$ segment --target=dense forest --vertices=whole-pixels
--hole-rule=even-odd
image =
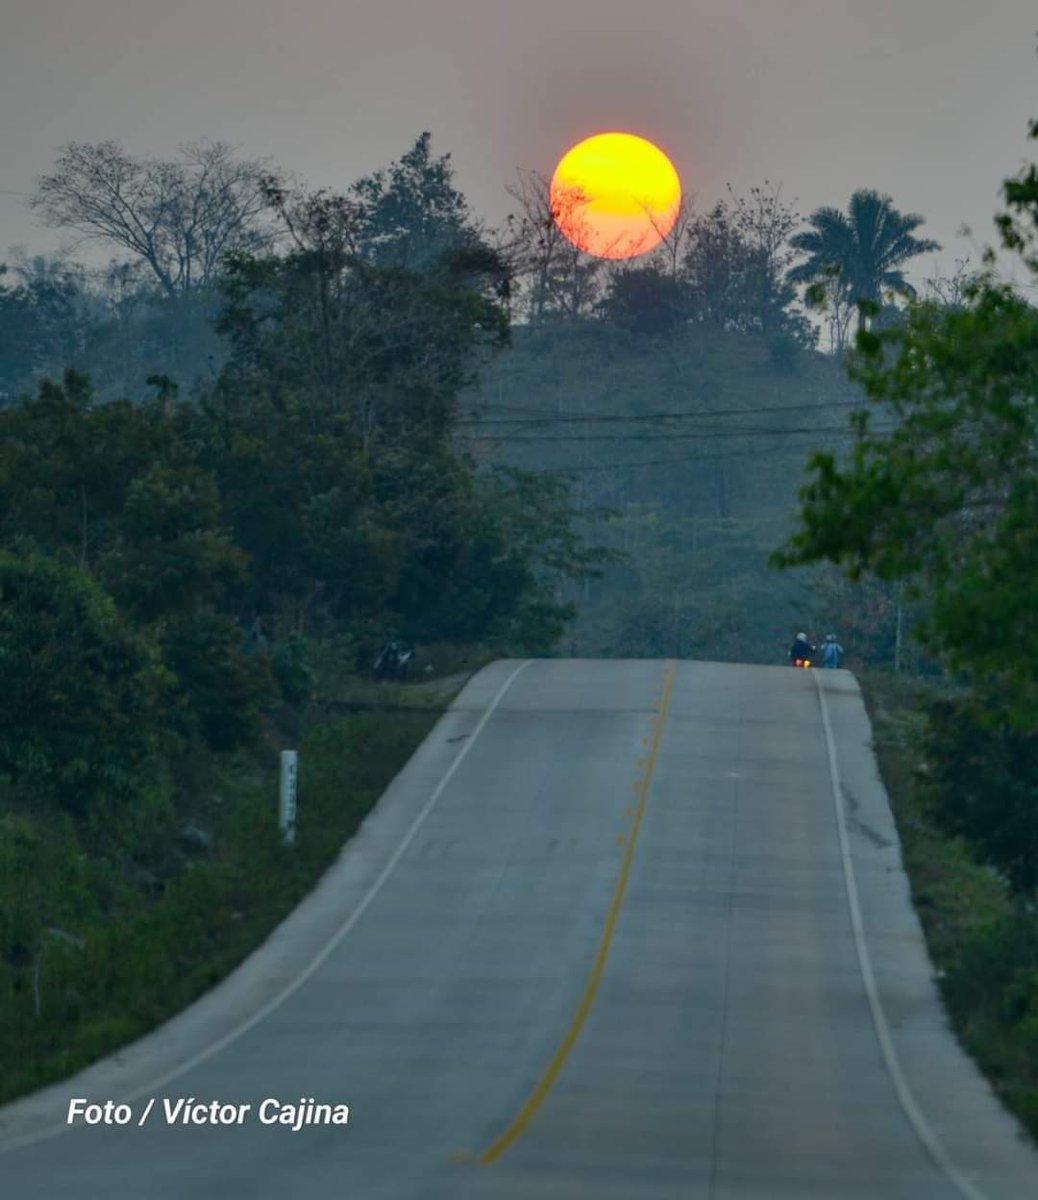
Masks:
[[[781,663],[793,630],[838,631],[850,664],[928,672],[954,683],[928,727],[942,818],[1028,898],[1036,885],[1034,437],[1038,317],[1022,293],[997,281],[992,262],[916,289],[905,270],[936,244],[918,235],[924,220],[869,189],[802,218],[771,183],[698,212],[690,204],[654,253],[619,266],[582,254],[558,232],[544,179],[523,174],[513,186],[516,214],[496,231],[479,222],[425,133],[404,156],[340,194],[301,187],[218,143],[192,143],[170,161],[134,160],[113,143],[68,145],[32,200],[43,220],[93,239],[115,257],[102,269],[67,258],[12,257],[0,280],[0,639],[6,687],[0,700],[0,1020],[2,1065],[53,1052],[51,1072],[95,1055],[158,1018],[147,988],[131,1023],[108,1029],[96,948],[102,927],[157,945],[184,916],[245,886],[227,861],[208,876],[196,866],[241,821],[271,871],[279,850],[251,792],[233,812],[198,804],[235,763],[258,762],[314,696],[323,673],[366,674],[386,637],[477,652],[657,656]],[[1038,276],[1034,169],[1007,183],[1002,240]],[[68,1024],[89,1029],[75,1055],[60,1057]],[[168,970],[142,951],[139,970]]]

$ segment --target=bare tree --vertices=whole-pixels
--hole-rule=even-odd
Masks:
[[[76,230],[86,237],[111,244],[146,264],[163,291],[173,297],[212,282],[227,254],[258,249],[270,239],[264,216],[267,205],[266,184],[271,174],[263,161],[236,159],[233,148],[222,142],[201,141],[183,144],[175,161],[131,158],[116,142],[71,143],[63,148],[53,171],[40,177],[31,204],[48,225]]]
[[[846,349],[849,340],[850,324],[856,310],[855,304],[848,298],[846,284],[839,278],[838,268],[831,268],[807,289],[805,300],[807,310],[823,314],[828,334],[830,352],[840,355]]]
[[[552,193],[549,181],[536,172],[519,172],[516,184],[507,189],[519,205],[519,213],[509,217],[501,250],[507,259],[515,277],[525,284],[527,310],[530,321],[536,324],[552,311],[574,315],[589,311],[597,297],[602,260],[586,254],[562,231],[566,228],[579,237],[582,218],[580,211],[587,203],[587,196],[577,188]]]
[[[735,196],[729,184],[734,223],[752,253],[747,282],[747,300],[756,310],[760,331],[767,334],[777,322],[781,323],[795,298],[794,288],[784,279],[796,256],[789,243],[790,236],[801,223],[801,217],[794,207],[782,200],[782,186],[765,179],[763,186],[751,187],[749,198]]]
[[[673,279],[677,279],[681,274],[682,251],[695,218],[693,197],[683,193],[679,201],[675,217],[669,228],[661,222],[654,208],[648,205],[643,206],[647,218],[660,239],[658,245],[651,253],[648,260]]]
[[[966,307],[972,290],[978,279],[978,271],[970,267],[970,258],[955,258],[955,268],[952,276],[942,276],[936,272],[924,281],[923,299],[940,307],[960,311]]]

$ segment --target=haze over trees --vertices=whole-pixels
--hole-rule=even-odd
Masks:
[[[490,464],[557,469],[539,488],[570,489],[586,533],[617,549],[629,542],[617,524],[655,512],[672,549],[661,561],[684,563],[701,533],[669,528],[669,519],[726,521],[715,566],[681,588],[684,596],[710,590],[718,610],[751,561],[762,582],[767,529],[782,523],[797,453],[815,435],[837,441],[843,436],[825,399],[847,405],[852,395],[831,362],[813,353],[818,330],[806,314],[794,281],[800,216],[771,182],[699,212],[689,199],[657,252],[636,261],[608,265],[577,250],[559,231],[545,179],[526,173],[515,186],[518,214],[500,231],[485,230],[453,183],[449,155],[435,156],[426,133],[400,159],[338,194],[291,185],[266,163],[238,156],[223,144],[200,142],[170,161],[132,158],[112,143],[67,146],[35,197],[40,210],[125,252],[104,272],[85,273],[70,262],[14,267],[0,296],[1,389],[10,396],[72,364],[91,377],[92,404],[140,395],[142,379],[171,380],[175,406],[217,404],[241,418],[248,407],[269,409],[275,423],[285,408],[302,407],[341,423],[365,454],[390,452],[412,473],[445,445],[479,456],[473,480],[490,487]],[[557,446],[536,445],[514,419],[520,405],[535,417],[543,404],[572,425],[555,427]],[[675,645],[685,648],[719,644],[680,599],[670,599],[670,626],[688,631]],[[567,602],[586,616],[601,598],[625,595],[609,581],[565,584]],[[688,452],[651,470],[626,463],[653,441]],[[763,625],[748,644],[735,633],[740,618],[723,640],[724,654],[766,654]],[[625,634],[582,629],[579,640],[590,650],[621,645]],[[495,416],[491,391],[510,379],[512,410]],[[581,394],[564,396],[557,386],[574,365]],[[639,585],[646,605],[663,604],[647,576]],[[192,246],[214,247],[222,237],[226,253],[192,258]],[[665,629],[662,612],[631,627]],[[762,421],[736,412],[785,409]],[[876,622],[863,611],[853,622],[863,631]],[[196,232],[194,222],[214,222],[212,235]],[[142,244],[131,232],[138,228],[154,231]],[[224,187],[226,206],[209,202]]]
[[[934,244],[890,198],[868,188],[806,220],[771,182],[698,211],[691,199],[654,253],[614,265],[585,255],[561,235],[544,178],[523,174],[513,190],[518,212],[500,231],[485,228],[456,186],[451,163],[423,133],[401,158],[339,193],[301,186],[220,143],[192,143],[171,160],[133,158],[112,142],[70,145],[40,182],[35,204],[45,219],[108,247],[117,257],[98,271],[66,258],[18,257],[0,273],[0,626],[5,668],[0,718],[0,1063],[54,1050],[53,1028],[81,1028],[88,1058],[130,1033],[105,1027],[104,992],[120,981],[118,939],[129,928],[142,957],[134,1030],[146,1027],[177,980],[164,946],[209,943],[205,913],[255,895],[247,861],[208,856],[212,840],[239,838],[271,872],[282,862],[264,813],[222,804],[219,764],[259,756],[274,724],[306,713],[323,673],[366,673],[386,635],[497,651],[781,661],[792,629],[838,630],[851,664],[918,666],[956,678],[962,693],[932,710],[925,752],[936,812],[1029,903],[1038,879],[1036,628],[1038,323],[1025,293],[999,282],[992,266],[929,282],[920,302],[906,272]],[[1038,184],[1034,167],[1007,183],[1002,239],[1038,283]],[[1034,981],[1033,933],[1011,942],[1009,990]],[[378,730],[347,756],[351,774],[370,768]],[[819,317],[829,324],[834,356],[818,352]],[[794,487],[809,453],[809,475],[797,505]]]

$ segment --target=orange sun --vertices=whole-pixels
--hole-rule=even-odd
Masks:
[[[571,148],[560,161],[551,180],[550,195],[552,214],[560,230],[574,244],[591,255],[611,259],[629,259],[655,248],[674,225],[681,200],[681,180],[666,154],[646,139],[624,132],[606,132],[589,137]]]

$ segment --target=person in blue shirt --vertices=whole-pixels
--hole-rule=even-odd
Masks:
[[[830,633],[826,637],[822,647],[822,667],[834,669],[839,667],[841,658],[843,654],[843,648],[838,642],[834,633]]]

